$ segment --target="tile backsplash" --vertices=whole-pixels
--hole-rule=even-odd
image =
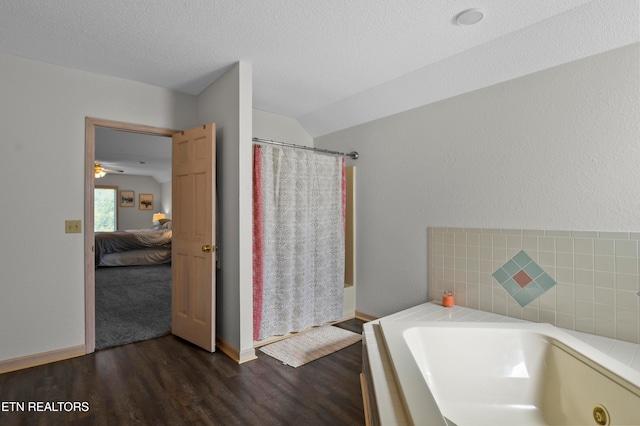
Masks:
[[[640,232],[564,231],[429,227],[428,232],[428,246],[429,300],[440,301],[444,291],[452,291],[457,305],[536,322],[544,322],[569,329],[632,342],[640,344],[640,259],[639,252]]]

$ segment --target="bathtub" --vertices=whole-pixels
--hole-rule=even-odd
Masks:
[[[640,372],[623,364],[552,325],[534,323],[420,322],[387,321],[380,319],[380,326],[399,392],[402,398],[407,422],[416,425],[609,425],[640,425]]]

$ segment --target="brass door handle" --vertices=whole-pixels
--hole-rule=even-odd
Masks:
[[[210,252],[214,251],[214,247],[210,245],[207,244],[207,245],[202,246],[202,251],[206,253],[206,252]]]

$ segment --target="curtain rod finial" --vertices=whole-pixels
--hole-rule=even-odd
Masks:
[[[348,154],[348,155],[351,159],[355,160],[359,158],[359,156],[358,152],[354,151],[353,151]]]

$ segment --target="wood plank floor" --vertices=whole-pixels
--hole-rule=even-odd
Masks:
[[[210,354],[172,335],[100,351],[86,356],[0,375],[0,425],[128,425],[365,425],[359,378],[363,350],[359,343],[300,367],[292,368],[256,350],[259,359],[239,365],[222,353]],[[48,402],[75,402],[87,402],[88,411],[65,412],[65,407],[43,405]],[[363,321],[352,319],[337,326],[361,333]],[[11,412],[11,402],[24,403],[24,412]],[[43,404],[29,410],[29,402]],[[54,408],[59,411],[33,411],[39,409]]]

